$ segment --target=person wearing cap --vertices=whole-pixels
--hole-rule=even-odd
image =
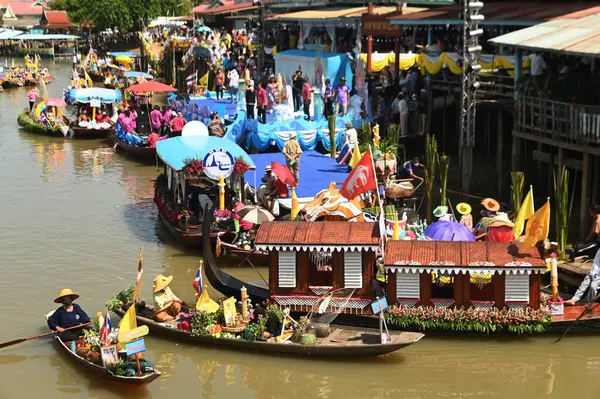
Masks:
[[[255,119],[255,114],[256,94],[254,88],[254,81],[251,79],[246,79],[246,90],[245,94],[246,100],[246,110],[248,119]]]
[[[299,183],[299,178],[300,156],[302,152],[300,145],[297,140],[297,136],[296,132],[291,132],[289,140],[285,144],[282,151],[286,159],[286,164],[289,170],[291,171],[295,178],[296,183],[295,186],[297,187]]]
[[[66,328],[73,327],[82,324],[88,323],[90,319],[80,306],[73,302],[79,297],[79,294],[74,293],[71,289],[67,288],[61,290],[57,298],[53,301],[62,305],[47,319],[47,323],[50,329],[59,332],[59,337],[64,341],[72,341],[76,340],[81,336],[84,334],[81,328],[65,331]]]
[[[175,137],[180,136],[182,135],[182,131],[187,122],[185,118],[183,117],[183,113],[179,112],[177,114],[170,122],[171,133],[171,137]]]
[[[473,232],[473,219],[471,213],[472,209],[470,205],[466,203],[462,202],[457,205],[456,208],[459,214],[461,214],[460,222],[459,223],[464,225],[465,226],[471,231]]]
[[[276,175],[272,173],[270,165],[267,165],[264,170],[264,176],[261,178],[262,184],[257,193],[257,199],[259,205],[267,209],[271,209],[271,199],[275,197],[278,193],[278,186],[277,184],[278,180]]]
[[[407,161],[403,163],[400,172],[399,170],[399,175],[401,179],[416,179],[424,181],[424,179],[413,172],[416,167],[420,167],[424,165],[422,165],[419,157],[415,157],[411,160]]]
[[[350,90],[346,83],[346,78],[341,76],[340,83],[336,88],[335,93],[336,104],[335,113],[337,116],[341,107],[342,109],[342,116],[346,116],[349,102],[349,98]]]
[[[173,279],[173,277],[160,274],[155,277],[153,288],[154,310],[154,319],[159,322],[164,322],[173,320],[178,316],[181,311],[182,302],[171,290],[169,286]]]

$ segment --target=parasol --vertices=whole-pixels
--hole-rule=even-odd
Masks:
[[[133,61],[131,57],[124,55],[120,55],[122,56],[118,56],[114,59],[118,62],[127,63],[127,64],[131,64]]]
[[[134,93],[139,93],[160,92],[176,92],[177,90],[170,86],[158,82],[152,81],[137,84],[129,87],[127,90]]]
[[[200,26],[197,30],[197,32],[212,32],[211,28],[210,28],[206,26]]]
[[[266,209],[260,206],[254,205],[248,205],[250,206],[245,206],[237,211],[238,216],[239,216],[241,221],[249,222],[255,224],[261,224],[266,222],[270,222],[274,220],[274,216]]]
[[[438,221],[430,225],[425,229],[424,234],[427,237],[433,240],[444,241],[475,241],[475,237],[471,231],[465,226],[457,222],[451,221]]]
[[[296,181],[294,176],[288,168],[284,165],[277,162],[271,162],[271,167],[272,173],[276,175],[279,180],[284,184],[292,186],[296,186]]]
[[[50,98],[46,101],[46,105],[49,106],[63,107],[67,106],[66,102],[62,99],[58,98]]]

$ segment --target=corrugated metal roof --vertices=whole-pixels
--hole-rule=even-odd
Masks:
[[[272,19],[281,20],[318,20],[344,18],[359,18],[368,11],[368,7],[354,7],[350,8],[317,10],[307,10],[288,13],[275,15]],[[374,10],[373,14],[380,15],[392,13],[396,11],[397,7],[382,6],[384,7],[374,7]],[[405,7],[402,14],[406,15],[427,10],[427,8],[409,7]]]
[[[261,225],[257,233],[256,244],[261,245],[274,244],[283,245],[287,244],[294,245],[310,244],[321,245],[376,245],[379,241],[378,225],[376,223],[331,221],[325,222],[299,222],[288,221],[284,222],[277,222],[265,223]]]
[[[600,6],[600,3],[586,3],[576,2],[550,3],[539,1],[526,1],[524,2],[512,2],[484,3],[484,7],[481,12],[485,17],[482,25],[528,26],[558,18],[575,18],[593,13],[596,7]],[[437,8],[408,15],[392,16],[389,19],[392,24],[414,25],[463,24],[462,15],[463,5],[456,5]]]
[[[559,52],[564,52],[581,55],[593,55],[600,56],[600,8],[597,13],[579,18],[575,19],[569,15],[566,19],[560,18],[539,25],[509,33],[489,40],[490,43],[497,45],[509,46],[532,50]]]
[[[467,266],[472,265],[476,262],[489,262],[500,268],[510,262],[528,262],[534,267],[545,267],[545,262],[539,255],[536,248],[525,248],[522,243],[513,242],[509,243],[485,242],[481,241],[471,242],[427,241],[406,241],[400,240],[389,242],[386,248],[384,262],[385,266],[394,266],[399,262],[412,263],[423,265],[448,262],[457,266]]]

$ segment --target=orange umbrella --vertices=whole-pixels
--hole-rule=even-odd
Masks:
[[[296,181],[294,176],[288,168],[284,165],[280,163],[276,162],[271,162],[271,169],[272,173],[276,175],[279,180],[283,183],[287,185],[294,186],[296,185]]]

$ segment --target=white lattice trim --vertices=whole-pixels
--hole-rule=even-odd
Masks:
[[[287,306],[293,305],[298,306],[314,306],[320,298],[315,296],[273,296],[273,298],[278,305]],[[347,300],[347,298],[337,298],[333,297],[329,304],[329,308],[339,308],[345,305],[346,308],[359,309],[364,308],[370,304],[372,300],[366,299],[354,298]]]
[[[441,267],[431,266],[431,265],[419,267],[419,265],[387,265],[383,268],[387,271],[398,272],[423,273],[430,273],[432,272],[446,274],[462,274],[473,273],[496,274],[512,274],[516,275],[520,274],[527,275],[543,273],[546,271],[546,267],[535,267],[511,268],[499,267],[492,269],[483,269],[468,267]]]
[[[285,251],[302,251],[300,250],[311,251],[315,250],[318,251],[330,252],[337,251],[345,252],[356,251],[376,251],[379,247],[379,245],[298,245],[288,244],[284,245],[278,244],[261,244],[255,246],[256,249],[266,251],[266,250]]]
[[[397,306],[404,307],[414,307],[417,303],[419,301],[418,299],[410,298],[398,298],[396,302]]]
[[[440,309],[445,309],[454,305],[455,301],[452,299],[431,299],[431,301],[434,305],[435,308]]]
[[[506,303],[505,301],[506,306],[511,310],[523,310],[529,306],[529,303],[527,302],[521,302],[511,301],[507,301]]]
[[[315,294],[320,296],[325,294],[334,288],[330,286],[309,286],[309,289]]]
[[[481,301],[471,300],[471,303],[474,308],[479,309],[492,309],[494,306],[495,302],[493,301]]]
[[[531,263],[527,262],[516,261],[512,261],[507,263],[503,266],[510,267],[531,267],[532,265]]]

